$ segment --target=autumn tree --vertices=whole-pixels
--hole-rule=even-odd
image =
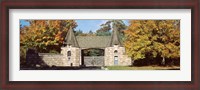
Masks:
[[[168,58],[180,58],[180,21],[178,20],[133,20],[129,22],[131,23],[127,30],[125,30],[125,34],[126,38],[124,44],[125,47],[127,51],[127,54],[132,57],[133,60],[140,60],[148,57],[154,58],[158,57],[162,57],[162,61],[161,59],[163,66],[165,63],[165,59]]]
[[[20,33],[20,53],[22,56],[24,52],[29,48],[33,48],[40,52],[51,52],[51,51],[55,52],[59,52],[63,42],[65,36],[70,26],[74,28],[77,26],[75,21],[73,20],[28,20],[29,23],[30,21],[30,25],[25,27],[21,28]]]

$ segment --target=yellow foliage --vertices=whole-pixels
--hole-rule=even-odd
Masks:
[[[127,51],[127,54],[133,58],[135,60],[141,59],[146,57],[146,53],[151,53],[153,57],[156,57],[158,55],[169,58],[171,57],[172,58],[180,57],[180,44],[179,46],[180,40],[180,21],[178,20],[131,20],[128,29],[124,31],[126,37],[125,38],[124,45]]]

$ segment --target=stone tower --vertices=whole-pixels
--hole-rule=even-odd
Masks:
[[[105,60],[104,62],[105,66],[126,66],[131,65],[131,58],[130,58],[126,55],[125,54],[125,49],[121,43],[120,37],[119,36],[119,32],[118,28],[114,25],[113,24],[113,28],[110,42],[109,42],[107,47],[105,49]]]
[[[74,32],[71,26],[70,28],[67,33],[67,34],[63,43],[63,47],[61,47],[61,53],[63,56],[65,60],[64,61],[65,66],[80,66],[81,62],[80,64],[81,61],[80,58],[81,60],[80,56],[81,58],[80,54],[81,56],[81,49],[80,49],[76,38],[74,34]]]

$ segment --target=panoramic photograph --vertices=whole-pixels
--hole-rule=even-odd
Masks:
[[[44,20],[24,19],[19,20],[20,26],[20,70],[180,70],[180,20],[147,20],[115,19],[104,20],[102,19],[91,19],[57,20]]]

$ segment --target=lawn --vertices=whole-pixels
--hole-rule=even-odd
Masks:
[[[180,67],[178,66],[140,66],[142,67],[134,66],[107,66],[106,68],[109,70],[180,70]]]

